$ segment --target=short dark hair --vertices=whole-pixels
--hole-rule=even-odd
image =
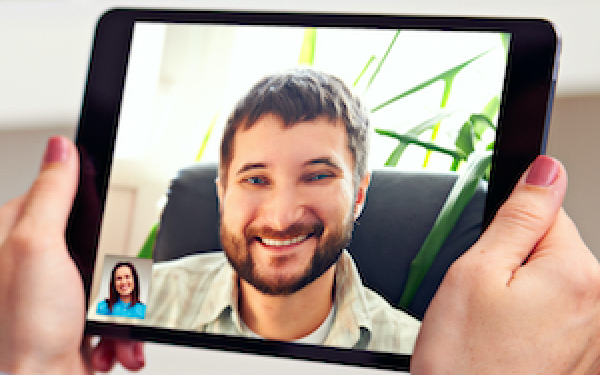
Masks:
[[[366,172],[367,168],[369,115],[358,97],[354,95],[340,79],[332,75],[304,68],[266,76],[253,86],[247,94],[238,102],[226,123],[221,144],[219,171],[222,183],[226,186],[227,173],[233,157],[233,142],[236,131],[241,128],[245,130],[250,129],[263,115],[272,114],[280,118],[286,128],[303,121],[309,121],[324,116],[333,122],[340,119],[345,126],[348,138],[348,145],[354,160],[353,180],[355,189]]]
[[[128,307],[134,307],[139,301],[139,278],[136,269],[132,263],[128,262],[118,262],[113,268],[111,273],[110,288],[109,298],[105,300],[107,302],[109,311],[112,313],[112,309],[114,305],[119,299],[119,294],[116,288],[115,281],[115,274],[117,269],[123,266],[128,267],[131,271],[133,277],[134,285],[131,301]]]

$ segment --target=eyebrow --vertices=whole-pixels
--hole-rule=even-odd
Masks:
[[[318,158],[309,160],[304,163],[303,162],[303,166],[316,165],[323,164],[338,170],[342,170],[338,163],[335,162],[335,161],[328,157],[322,157]]]
[[[236,172],[236,176],[237,175],[241,174],[250,170],[259,169],[266,169],[267,167],[268,166],[264,163],[246,163]]]
[[[304,167],[314,165],[318,165],[322,164],[333,168],[338,170],[342,170],[338,163],[337,163],[328,157],[321,157],[313,159],[304,162],[303,165]],[[261,162],[255,163],[251,162],[243,165],[236,173],[236,175],[244,173],[251,170],[260,169],[267,169],[267,163],[259,163]]]

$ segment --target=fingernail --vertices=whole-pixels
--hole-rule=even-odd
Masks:
[[[60,137],[52,137],[48,140],[45,154],[43,160],[44,165],[51,163],[62,162],[66,160],[68,155],[68,148],[66,143],[64,139]]]
[[[552,185],[556,179],[560,168],[558,162],[549,156],[539,155],[532,164],[527,175],[525,183],[532,185],[546,187]]]
[[[137,361],[142,364],[143,364],[145,360],[143,352],[143,344],[141,343],[135,343],[134,346],[134,356]]]

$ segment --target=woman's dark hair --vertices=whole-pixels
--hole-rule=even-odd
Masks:
[[[119,294],[116,288],[115,281],[115,274],[117,269],[123,266],[128,267],[131,271],[133,277],[134,285],[131,295],[131,299],[129,307],[136,305],[139,301],[139,278],[136,269],[132,263],[128,262],[118,262],[113,268],[111,273],[110,286],[110,291],[109,298],[105,300],[107,302],[109,311],[112,313],[112,309],[114,304],[119,300]]]

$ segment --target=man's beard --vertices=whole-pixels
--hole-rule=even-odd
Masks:
[[[343,249],[347,247],[351,241],[354,224],[353,220],[350,218],[345,220],[341,225],[334,228],[328,234],[324,236],[324,226],[320,223],[311,225],[301,224],[292,225],[282,232],[275,231],[269,228],[256,228],[248,227],[242,238],[231,233],[221,221],[220,234],[221,242],[227,258],[239,277],[247,282],[259,291],[265,294],[276,296],[290,295],[300,290],[317,279],[337,261]],[[317,240],[317,245],[315,251],[306,268],[298,276],[278,275],[272,281],[259,273],[252,255],[249,249],[254,241],[261,241],[257,238],[289,239],[303,234],[309,234]],[[283,255],[272,258],[270,266],[276,266],[289,260],[295,255]]]

